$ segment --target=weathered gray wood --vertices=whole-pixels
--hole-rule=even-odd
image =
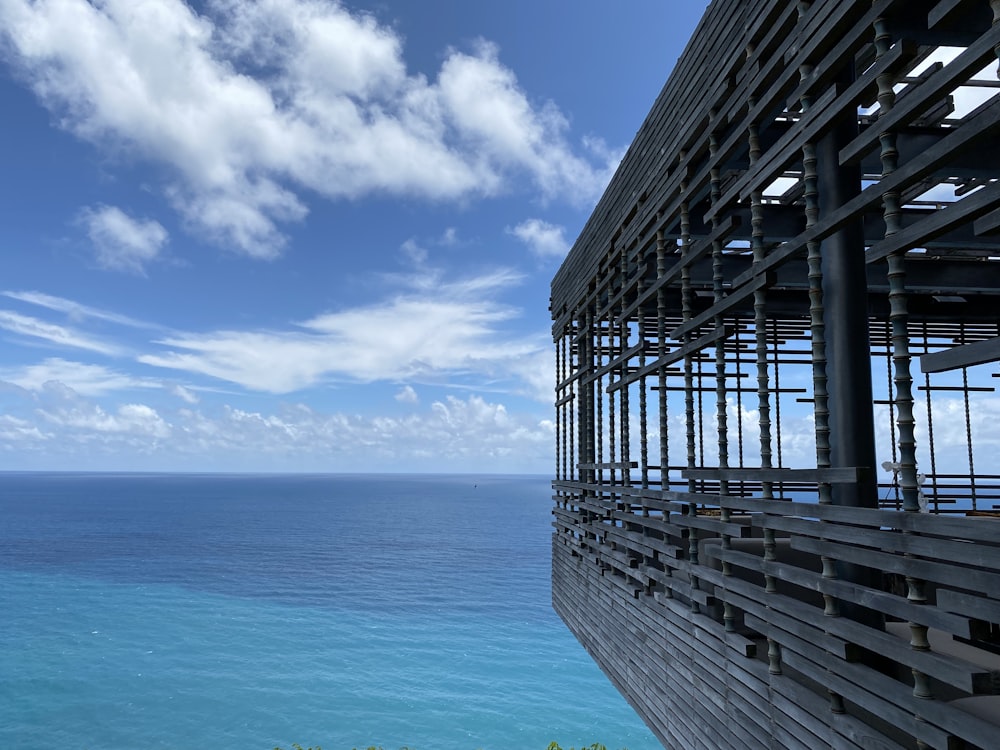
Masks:
[[[956,566],[888,553],[844,543],[795,536],[791,539],[793,548],[886,571],[917,577],[953,587],[973,590],[984,596],[1000,596],[1000,571]]]
[[[873,396],[879,408],[891,403],[896,437],[910,439],[910,360],[921,353],[934,372],[998,358],[1000,290],[997,181],[1000,161],[992,147],[1000,120],[1000,100],[958,118],[951,91],[995,57],[1000,30],[983,0],[816,0],[810,2],[714,0],[552,285],[553,338],[561,348],[556,390],[558,475],[553,483],[553,606],[666,747],[694,748],[810,748],[886,750],[988,743],[1000,730],[948,703],[914,696],[941,689],[949,698],[999,689],[1000,681],[981,659],[966,663],[946,650],[921,650],[893,633],[962,637],[986,654],[989,622],[1000,622],[1000,523],[986,519],[808,502],[808,498],[849,498],[874,477],[883,482],[878,500],[915,493],[913,456],[903,444],[892,457],[908,466],[891,476],[871,467],[831,462],[822,445],[838,435],[838,410],[868,408],[868,403],[837,404],[829,384],[838,376],[819,294],[836,295],[817,262],[833,239],[854,232],[869,269],[859,277],[875,373],[888,368],[890,383]],[[976,495],[980,508],[1000,497],[1000,478],[937,466],[923,489],[936,509]],[[816,465],[791,468],[781,453],[792,393],[801,393],[815,410]],[[830,181],[815,173],[816,144],[836,142],[818,168],[859,163],[866,182],[838,205],[828,205]],[[935,382],[917,396],[976,398],[977,385]],[[910,204],[934,185],[950,185],[962,199],[949,205]],[[941,44],[966,47],[953,61],[915,70]],[[831,136],[832,121],[855,120],[854,132]],[[757,431],[772,453],[758,462]],[[879,102],[877,114],[856,113]],[[876,574],[856,577],[852,565]],[[792,183],[768,188],[781,175]]]
[[[866,261],[870,263],[881,260],[894,253],[922,246],[927,242],[956,227],[970,223],[993,210],[1000,204],[1000,187],[994,184],[978,191],[972,195],[935,212],[929,217],[880,242],[871,246],[866,254]]]
[[[1000,336],[989,340],[958,346],[937,352],[923,355],[920,359],[921,371],[927,373],[935,373],[992,362],[1000,360]]]
[[[686,469],[681,472],[682,477],[696,479],[722,479],[730,481],[751,480],[773,482],[796,481],[804,482],[849,483],[857,482],[861,471],[868,469],[848,468],[841,467],[833,469],[792,469],[788,468],[768,469],[745,468],[739,469]]]
[[[966,616],[989,622],[1000,622],[1000,601],[993,599],[984,599],[983,597],[939,587],[936,592],[937,606],[947,611],[960,613]],[[965,636],[961,632],[956,634]]]
[[[852,526],[773,516],[768,515],[754,518],[758,525],[792,534],[848,543],[854,545],[870,547],[886,552],[938,561],[943,565],[962,565],[1000,570],[1000,548],[986,545],[970,545],[964,540],[951,540],[899,533],[895,530],[865,529]]]
[[[1000,210],[996,210],[976,220],[973,225],[973,231],[975,236],[995,235],[1000,232]]]
[[[606,391],[610,393],[625,387],[641,378],[657,373],[658,370],[683,359],[693,353],[700,351],[710,344],[722,339],[727,338],[732,335],[734,329],[728,326],[724,326],[708,333],[696,340],[677,347],[669,353],[638,369],[629,375],[623,377],[618,381],[609,385]]]
[[[983,68],[991,59],[994,47],[1000,44],[1000,27],[994,27],[981,36],[967,49],[919,88],[916,93],[905,98],[900,106],[896,107],[887,115],[879,120],[879,131],[885,131],[903,125],[918,115],[932,103],[941,99],[960,84]],[[842,165],[857,160],[864,151],[874,147],[877,142],[878,132],[869,130],[859,136],[839,153]]]

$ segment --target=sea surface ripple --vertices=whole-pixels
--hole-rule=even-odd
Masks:
[[[544,477],[291,475],[0,474],[0,749],[139,750],[145,748],[267,750],[295,742],[336,750],[379,744],[390,750],[543,750],[553,739],[567,747],[600,741],[613,749],[652,750],[661,747],[553,613],[550,604],[550,490]]]

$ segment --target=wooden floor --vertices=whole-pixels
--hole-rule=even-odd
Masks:
[[[668,748],[938,748],[1000,748],[1000,402],[995,393],[1000,340],[1000,0],[714,0],[552,285],[557,429],[552,570],[554,607],[598,664]]]

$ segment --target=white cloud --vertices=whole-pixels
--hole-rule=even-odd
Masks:
[[[26,442],[44,441],[50,438],[51,434],[42,432],[38,427],[27,420],[5,414],[0,416],[0,445],[6,442],[18,446],[24,446]]]
[[[98,264],[107,269],[143,274],[147,265],[158,257],[168,238],[167,231],[155,220],[134,219],[116,207],[102,205],[86,209],[81,214],[81,219],[94,246]]]
[[[518,379],[522,385],[517,391],[521,394],[542,403],[551,404],[554,400],[555,376],[555,354],[551,346],[546,346],[540,340],[540,346],[534,351],[519,357],[510,364],[510,370]]]
[[[564,196],[581,203],[589,202],[599,194],[606,180],[587,161],[575,155],[563,135],[569,124],[556,106],[550,102],[537,109],[533,107],[519,87],[513,72],[499,63],[499,49],[489,42],[480,41],[473,56],[453,51],[443,65],[439,79],[441,97],[463,140],[479,153],[491,156],[495,163],[530,169],[544,196],[549,198]]]
[[[560,259],[564,258],[570,249],[570,245],[566,239],[564,227],[558,225],[554,225],[539,219],[529,219],[512,228],[507,228],[507,233],[516,237],[526,244],[533,253],[539,257]]]
[[[100,320],[130,327],[156,329],[158,326],[112,312],[84,305],[80,303],[60,297],[36,291],[3,291],[2,296],[55,311],[67,314],[70,319],[77,322],[87,319]]]
[[[115,413],[108,413],[99,406],[93,405],[77,404],[73,406],[52,411],[40,409],[39,414],[50,423],[55,426],[88,432],[107,433],[125,433],[157,438],[168,438],[171,433],[171,426],[151,407],[141,404],[125,404],[119,407]]]
[[[286,404],[271,412],[227,404],[202,410],[184,407],[168,413],[136,400],[102,405],[54,388],[48,398],[24,414],[0,416],[0,467],[33,465],[116,470],[127,469],[369,471],[443,471],[534,472],[548,470],[554,433],[551,421],[526,413],[511,412],[504,404],[473,395],[463,398],[451,396],[398,417],[320,412],[302,404]]]
[[[63,347],[81,349],[107,355],[114,355],[120,353],[120,349],[116,346],[93,338],[71,328],[46,322],[33,317],[6,310],[0,310],[0,328],[7,330],[18,335],[41,340]]]
[[[407,404],[415,404],[419,402],[419,398],[412,386],[406,385],[393,397],[398,401]]]
[[[189,389],[177,384],[168,387],[168,391],[173,395],[179,398],[187,404],[192,405],[199,403],[200,399],[194,392]]]
[[[358,470],[382,470],[389,459],[397,469],[450,470],[472,470],[484,466],[535,469],[547,467],[554,433],[552,423],[526,414],[511,414],[503,404],[488,401],[476,395],[463,399],[452,396],[432,403],[429,408],[400,418],[350,415],[342,413],[322,414],[302,404],[288,405],[278,413],[270,414],[227,406],[216,416],[183,409],[172,423],[174,447],[183,452],[200,452],[215,456],[226,454],[256,455],[260,461],[303,460],[312,466]]]
[[[287,393],[317,384],[327,378],[343,378],[363,382],[474,374],[479,377],[516,376],[521,360],[549,347],[544,335],[509,335],[501,328],[520,312],[495,300],[498,291],[521,278],[507,270],[502,270],[448,283],[435,271],[422,271],[403,280],[408,290],[382,303],[322,314],[287,331],[224,331],[176,334],[158,342],[169,351],[142,355],[138,360],[145,364],[206,375],[260,391]]]
[[[618,159],[598,142],[584,142],[581,155],[567,138],[567,120],[554,104],[531,102],[493,44],[480,41],[470,53],[448,50],[435,80],[407,73],[399,34],[366,15],[353,14],[338,3],[325,0],[212,0],[200,16],[181,0],[126,0],[37,2],[1,0],[0,29],[8,57],[61,125],[81,138],[168,168],[166,193],[194,230],[255,257],[275,257],[286,242],[279,225],[301,219],[308,210],[298,194],[304,190],[333,199],[385,192],[442,201],[494,195],[509,189],[517,176],[527,177],[544,197],[586,203],[596,199]],[[108,262],[140,267],[163,242],[147,224],[145,238],[126,255],[108,254]]]
[[[429,255],[428,251],[424,248],[413,238],[409,238],[401,244],[400,249],[406,258],[416,267],[421,267],[428,259]]]
[[[133,377],[101,366],[69,361],[58,358],[49,358],[38,364],[17,368],[8,368],[0,370],[0,380],[12,383],[28,391],[41,392],[50,384],[57,383],[69,388],[74,393],[89,397],[105,395],[114,391],[138,388],[157,388],[161,385],[157,382]]]

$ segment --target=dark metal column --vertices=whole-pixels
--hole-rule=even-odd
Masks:
[[[836,485],[833,489],[833,502],[838,505],[877,507],[877,490],[874,471],[875,458],[872,379],[868,327],[867,283],[862,221],[859,216],[822,242],[823,295],[830,416],[831,467],[865,467],[869,469],[856,485]],[[840,166],[837,152],[859,132],[854,112],[849,112],[817,144],[816,150],[819,187],[819,217],[821,221],[859,193],[861,188],[860,166]]]
[[[823,294],[830,423],[830,463],[832,468],[864,467],[856,484],[837,484],[832,487],[832,501],[835,505],[877,508],[877,485],[874,471],[875,461],[873,398],[869,336],[867,281],[862,220],[859,215],[821,243]],[[820,222],[861,191],[860,166],[840,166],[838,152],[858,134],[856,114],[849,110],[816,145]],[[867,586],[878,586],[879,574],[871,569],[840,561],[836,565],[837,577]],[[881,625],[879,614],[846,602],[840,608],[841,615],[876,626]],[[850,74],[837,83],[841,90],[850,84]]]

